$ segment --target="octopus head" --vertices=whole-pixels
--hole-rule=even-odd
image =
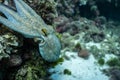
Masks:
[[[46,36],[42,36],[41,40],[42,38],[42,40],[39,44],[39,50],[42,57],[44,59],[49,62],[53,62],[59,59],[61,47],[60,41],[59,40],[55,34],[50,34]]]

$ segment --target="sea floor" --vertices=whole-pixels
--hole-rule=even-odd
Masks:
[[[56,66],[54,67],[56,68],[52,68],[51,67],[50,72],[56,72],[54,73],[53,73],[51,77],[52,79],[53,80],[109,80],[109,77],[104,74],[101,70],[101,67],[100,66],[96,64],[96,61],[93,55],[90,55],[88,60],[81,58],[76,55],[76,53],[70,52],[66,52],[66,54],[70,54],[67,56],[70,57],[70,60],[65,60],[63,63]],[[66,69],[67,69],[71,72],[70,76],[69,74],[65,74],[64,71]],[[72,57],[73,56],[75,57]]]
[[[81,28],[81,31],[80,31],[73,36],[70,35],[70,31],[66,32],[62,34],[62,38],[61,40],[63,45],[65,45],[62,50],[63,56],[64,61],[60,63],[53,68],[50,68],[49,71],[52,75],[49,77],[53,80],[119,80],[119,77],[115,79],[116,78],[112,79],[116,76],[117,73],[115,72],[116,74],[112,74],[110,73],[114,72],[114,68],[119,67],[119,52],[120,48],[119,41],[119,37],[118,30],[114,28],[110,27],[108,28],[105,26],[107,26],[106,24],[104,25],[106,28],[102,29],[98,28],[93,24],[90,24],[90,21],[91,20],[83,19],[83,22],[81,20],[79,25],[83,23],[84,23],[85,26],[89,24],[89,30],[82,30],[84,27]],[[79,53],[79,51],[78,47],[87,51],[85,53],[80,51]],[[83,55],[87,55],[87,58]],[[119,72],[119,69],[115,70]],[[81,54],[81,55],[79,57],[79,54]],[[85,24],[84,22],[85,22],[87,23]],[[111,71],[108,70],[111,69]],[[79,47],[78,45],[79,43]],[[77,50],[75,49],[77,48]],[[81,53],[83,53],[82,55]],[[76,46],[77,44],[77,47]],[[87,52],[89,53],[86,53]],[[111,77],[112,75],[112,78]]]

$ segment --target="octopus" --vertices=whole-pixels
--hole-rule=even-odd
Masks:
[[[39,15],[28,5],[22,0],[14,0],[15,8],[14,10],[13,7],[11,7],[3,3],[0,3],[0,12],[5,16],[0,16],[0,23],[4,25],[10,29],[15,31],[21,34],[25,37],[28,38],[32,38],[39,43],[38,44],[40,54],[44,60],[45,60],[49,62],[54,62],[58,60],[60,56],[61,46],[60,40],[58,38],[55,34],[55,31],[52,26],[47,25]]]

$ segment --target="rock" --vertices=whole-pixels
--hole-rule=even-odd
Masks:
[[[90,35],[90,39],[91,37],[93,41],[96,42],[100,42],[104,40],[105,39],[105,35],[102,31],[101,33],[94,33]]]
[[[18,47],[21,47],[23,45],[22,37],[20,39],[16,35],[13,34],[8,31],[7,32],[5,31],[5,32],[3,31],[3,32],[0,31],[2,33],[0,34],[0,60],[2,60],[3,58],[7,58],[10,57],[10,56],[12,53],[17,53],[18,52]],[[0,26],[1,27],[1,26]],[[1,28],[0,29],[1,29]],[[3,29],[4,30],[4,29]]]
[[[68,18],[64,16],[60,16],[54,19],[54,24],[56,27],[56,31],[60,33],[61,33],[65,32],[68,28],[68,26],[67,26],[69,22]]]
[[[28,53],[24,53],[22,57],[24,59],[22,60],[27,60],[31,59],[31,55]]]
[[[38,14],[39,16],[40,14],[43,20],[44,18],[44,21],[48,24],[52,24],[53,22],[53,20],[56,16],[57,18],[56,6],[56,2],[53,0],[24,0],[27,4],[35,10]]]
[[[85,33],[85,34],[84,38],[85,42],[95,41],[93,42],[98,43],[104,41],[104,40],[106,37],[105,33],[99,30],[97,31],[98,30],[94,31],[90,30],[92,31]]]
[[[106,24],[107,21],[105,17],[103,16],[99,16],[101,17],[96,17],[95,20],[95,25],[98,27],[102,28],[103,26],[102,25]]]
[[[90,54],[86,49],[83,49],[78,52],[78,56],[84,58],[88,58]]]
[[[109,69],[111,70],[109,71],[111,75],[111,76],[110,80],[120,80],[120,69],[115,68],[111,68],[113,69]]]
[[[77,52],[81,50],[82,50],[81,44],[79,43],[78,42],[75,46],[74,51]]]
[[[22,60],[20,56],[18,55],[11,55],[9,60],[8,63],[9,66],[12,67],[20,66],[22,64]]]

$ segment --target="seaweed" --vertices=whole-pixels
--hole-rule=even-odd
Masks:
[[[64,74],[67,75],[71,75],[72,74],[70,70],[68,69],[64,69]]]

